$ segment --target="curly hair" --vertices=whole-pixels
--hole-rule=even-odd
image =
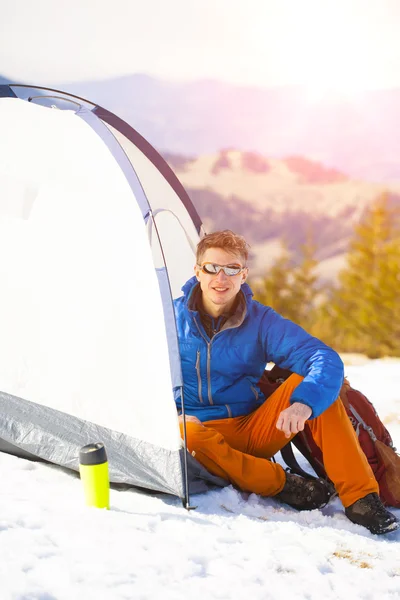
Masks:
[[[198,243],[196,255],[196,260],[199,265],[204,253],[210,248],[220,248],[228,252],[239,255],[244,259],[244,263],[247,262],[249,253],[248,251],[249,245],[246,241],[243,236],[236,234],[230,230],[225,230],[221,231],[218,231],[208,234]]]

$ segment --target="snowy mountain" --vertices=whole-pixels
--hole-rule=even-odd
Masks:
[[[209,80],[184,83],[164,81],[141,73],[111,80],[65,84],[67,90],[102,104],[125,119],[151,142],[165,156],[188,191],[208,231],[222,227],[229,227],[244,234],[253,246],[253,275],[260,275],[280,252],[280,238],[285,237],[295,252],[311,232],[318,250],[319,272],[324,280],[333,280],[345,263],[345,255],[353,228],[367,206],[384,191],[388,191],[394,202],[399,202],[400,180],[400,90],[369,91],[352,98],[329,95],[317,98],[300,86],[261,88],[241,86]]]
[[[114,112],[126,120],[149,140],[158,150],[189,155],[209,154],[225,148],[235,148],[245,151],[255,151],[270,157],[305,156],[341,171],[353,177],[369,181],[400,181],[400,140],[398,133],[400,126],[400,89],[364,92],[352,97],[343,97],[329,93],[317,97],[306,88],[299,86],[268,88],[242,86],[210,80],[205,80],[183,83],[158,79],[144,74],[136,74],[102,81],[67,83],[60,88],[96,102]]]
[[[384,192],[388,192],[392,203],[400,205],[400,184],[388,185],[352,179],[339,171],[299,156],[292,156],[285,159],[270,158],[260,154],[233,150],[224,150],[218,153],[203,155],[197,158],[188,158],[178,155],[164,154],[167,160],[190,195],[208,231],[228,227],[245,235],[252,247],[252,266],[254,275],[260,275],[281,252],[280,240],[286,238],[294,252],[311,236],[317,248],[317,257],[320,262],[319,273],[323,279],[333,280],[344,265],[345,256],[354,227],[359,221],[367,207]]]

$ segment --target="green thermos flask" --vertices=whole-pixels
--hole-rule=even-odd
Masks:
[[[109,509],[109,477],[107,456],[105,448],[102,443],[92,443],[81,448],[79,455],[79,468],[81,480],[83,484],[86,505],[95,507]]]

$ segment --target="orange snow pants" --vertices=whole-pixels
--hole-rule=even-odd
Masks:
[[[290,440],[275,426],[281,411],[289,407],[291,394],[303,378],[293,373],[255,412],[245,416],[209,421],[202,423],[186,422],[187,447],[199,462],[211,473],[226,479],[241,490],[267,496],[273,496],[281,491],[287,478],[282,466],[269,460],[275,454]],[[333,483],[344,506],[348,506],[371,492],[379,493],[379,488],[365,455],[360,446],[356,435],[339,397],[333,404],[318,417],[308,421],[314,440],[322,451],[325,469]],[[181,433],[183,438],[183,427],[181,423]]]

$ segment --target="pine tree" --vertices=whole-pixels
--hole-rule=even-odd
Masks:
[[[388,196],[384,193],[366,212],[362,221],[355,229],[355,235],[350,247],[346,268],[341,274],[339,279],[340,285],[333,301],[333,315],[338,327],[337,339],[341,349],[364,352],[371,357],[378,357],[386,355],[400,355],[399,307],[398,300],[400,285],[400,236],[398,212],[389,206]]]
[[[264,304],[273,308],[282,315],[287,316],[286,314],[290,309],[290,288],[289,284],[290,274],[292,267],[291,260],[291,256],[286,243],[281,241],[281,253],[274,263],[270,266],[260,282],[252,284],[255,299]]]
[[[316,301],[319,290],[317,284],[317,278],[316,269],[318,262],[315,257],[316,247],[309,237],[305,244],[300,247],[301,258],[301,262],[294,270],[292,274],[292,280],[290,288],[291,295],[290,308],[291,318],[311,333],[316,324]]]
[[[315,325],[315,304],[318,291],[315,270],[318,263],[315,258],[315,246],[309,241],[300,247],[301,262],[295,267],[293,257],[286,243],[282,241],[282,249],[281,254],[276,261],[268,270],[260,284],[254,284],[255,299],[273,308],[283,316],[295,322],[310,331]]]

